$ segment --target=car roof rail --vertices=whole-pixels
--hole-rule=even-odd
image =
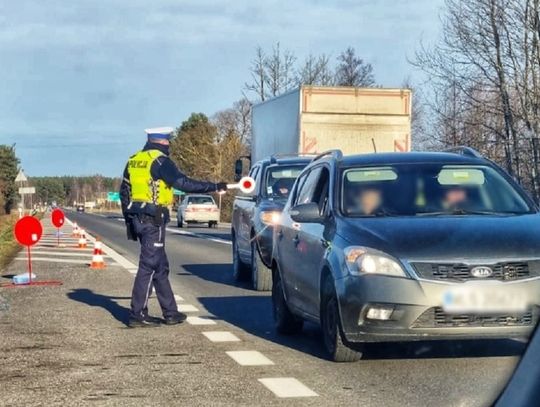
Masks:
[[[444,150],[444,152],[448,152],[476,158],[484,158],[480,152],[479,152],[475,149],[471,147],[465,146],[454,146],[456,147],[451,147]]]
[[[343,152],[339,149],[332,149],[319,154],[313,158],[312,162],[316,161],[327,156],[330,156],[338,161],[341,161],[343,157]]]
[[[299,157],[297,158],[306,157],[314,157],[315,155],[316,154],[308,153],[276,153],[278,154],[274,154],[270,157],[270,161],[272,164],[277,163],[277,160],[281,158],[292,158]]]

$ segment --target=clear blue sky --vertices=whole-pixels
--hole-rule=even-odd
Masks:
[[[355,47],[359,55],[373,64],[377,82],[384,86],[400,86],[405,77],[419,75],[407,64],[406,57],[412,55],[420,39],[430,42],[438,34],[441,0],[345,0],[341,1],[165,0],[1,0],[0,8],[0,144],[17,143],[17,152],[28,175],[96,174],[119,176],[128,156],[144,143],[144,127],[169,125],[177,126],[194,110],[210,115],[229,106],[240,97],[244,82],[249,78],[248,66],[258,43],[268,50],[276,41],[297,54],[300,60],[307,54],[325,52],[334,56],[349,45]]]

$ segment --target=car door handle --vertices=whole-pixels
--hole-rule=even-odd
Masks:
[[[294,247],[298,246],[299,242],[300,244],[300,240],[297,234],[292,240],[294,245],[296,246]]]

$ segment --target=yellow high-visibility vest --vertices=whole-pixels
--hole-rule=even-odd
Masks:
[[[151,173],[151,167],[154,160],[165,154],[158,150],[145,150],[137,153],[130,157],[127,167],[131,185],[131,202],[142,202],[165,206],[171,205],[173,201],[173,189],[161,180],[153,180]]]

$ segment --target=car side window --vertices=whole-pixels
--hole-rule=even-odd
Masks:
[[[311,202],[321,174],[322,168],[321,166],[310,171],[306,178],[304,182],[300,187],[296,194],[295,205],[308,203]]]
[[[311,198],[311,202],[317,203],[319,207],[319,212],[322,216],[327,213],[328,206],[329,188],[329,171],[327,167],[322,167],[320,172],[320,176],[318,180],[313,194]]]
[[[258,172],[260,167],[259,166],[255,166],[250,170],[249,174],[248,174],[251,178],[256,179]]]

